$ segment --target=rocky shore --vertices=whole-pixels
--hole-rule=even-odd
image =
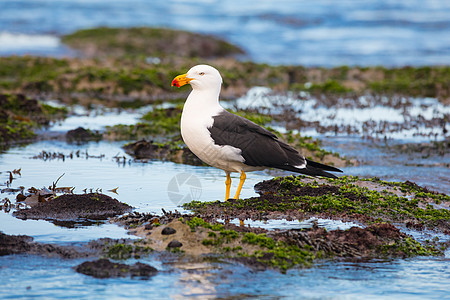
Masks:
[[[56,181],[51,187],[39,190],[22,187],[14,191],[15,201],[2,200],[1,207],[8,211],[12,208],[14,216],[21,219],[45,219],[59,226],[89,225],[98,222],[112,222],[124,227],[132,234],[140,237],[139,241],[100,239],[79,247],[38,243],[28,236],[14,236],[0,233],[0,255],[30,254],[89,259],[76,267],[76,271],[96,278],[129,277],[149,278],[158,272],[154,267],[138,263],[131,265],[126,260],[147,255],[169,255],[179,258],[188,257],[200,260],[216,259],[220,261],[245,264],[257,270],[272,268],[284,272],[291,268],[306,268],[323,259],[344,260],[357,260],[435,255],[442,255],[449,245],[448,241],[417,241],[407,231],[428,231],[450,236],[450,196],[424,188],[412,182],[388,182],[375,178],[361,178],[345,176],[335,180],[309,178],[301,176],[288,176],[257,183],[258,197],[220,202],[193,202],[183,205],[190,213],[169,212],[159,215],[132,212],[133,208],[98,191],[75,194],[69,189],[58,189]],[[442,105],[450,104],[449,66],[389,68],[369,67],[308,68],[300,66],[271,66],[241,60],[242,50],[218,38],[174,30],[147,28],[114,29],[99,28],[80,31],[62,38],[63,42],[79,51],[80,58],[16,57],[0,57],[0,146],[3,150],[16,143],[33,142],[37,137],[37,130],[69,115],[67,109],[50,106],[44,101],[55,99],[67,106],[78,104],[87,108],[98,105],[123,109],[170,103],[170,107],[153,107],[151,111],[144,113],[137,124],[108,126],[102,133],[79,127],[63,136],[68,142],[84,142],[92,140],[133,140],[122,147],[135,160],[164,160],[193,165],[203,164],[183,144],[179,132],[181,104],[188,92],[170,88],[171,78],[198,63],[209,63],[220,69],[224,78],[223,95],[225,101],[243,96],[254,86],[267,86],[275,93],[301,95],[295,100],[302,101],[302,93],[306,93],[328,108],[340,106],[342,97],[348,98],[347,106],[368,106],[381,104],[392,107],[406,107],[405,97],[435,97]],[[312,126],[325,133],[353,132],[351,128],[325,126],[296,118],[295,113],[286,109],[277,114],[256,109],[235,110],[235,112],[273,131],[281,138],[300,150],[308,158],[339,167],[354,166],[362,162],[323,149],[321,141],[295,133],[290,129]],[[314,224],[304,229],[268,229],[250,225],[252,221],[289,220],[306,221],[316,217],[355,223],[349,230],[327,230]],[[392,151],[400,151],[424,155],[447,155],[448,140],[437,142],[392,147]],[[447,133],[447,115],[442,118],[420,123],[440,127],[445,137]],[[34,159],[48,159],[67,154],[43,152]],[[269,127],[274,124],[285,124],[285,133]],[[14,174],[10,170],[9,188]],[[416,119],[411,124],[417,127]]]

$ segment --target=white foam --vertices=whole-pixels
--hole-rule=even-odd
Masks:
[[[0,52],[25,51],[29,49],[52,49],[60,47],[60,40],[58,37],[50,35],[32,35],[20,33],[13,33],[5,31],[1,31],[0,34]]]

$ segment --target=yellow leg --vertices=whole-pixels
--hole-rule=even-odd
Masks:
[[[226,192],[225,201],[226,201],[230,198],[230,194],[231,182],[230,172],[226,172],[226,179],[225,183],[226,187]]]
[[[235,199],[239,199],[239,196],[244,183],[246,178],[246,175],[244,171],[241,171],[240,181],[235,195],[234,198]]]

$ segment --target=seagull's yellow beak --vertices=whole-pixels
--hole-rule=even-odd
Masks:
[[[189,83],[192,79],[187,77],[187,74],[181,74],[183,75],[179,75],[174,78],[171,85],[172,86],[180,87]]]

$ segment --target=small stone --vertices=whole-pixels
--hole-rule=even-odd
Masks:
[[[167,247],[170,248],[177,248],[182,247],[183,244],[180,242],[176,240],[172,240],[168,245]]]
[[[133,265],[127,265],[127,264],[111,262],[109,259],[97,259],[99,260],[83,262],[74,269],[79,273],[98,278],[129,277],[127,276],[136,277],[149,277],[157,274],[158,270],[152,266],[138,262]]]
[[[161,232],[162,235],[168,235],[175,234],[176,232],[176,230],[170,227],[165,227]]]
[[[24,194],[21,193],[17,195],[16,198],[16,199],[18,202],[23,201],[27,198]]]
[[[66,138],[69,140],[87,140],[93,137],[93,136],[92,132],[82,127],[78,127],[78,128],[71,130],[69,130],[66,134]]]
[[[138,262],[133,265],[132,266],[130,272],[131,276],[145,277],[149,277],[155,275],[158,271],[157,269],[149,265]]]

